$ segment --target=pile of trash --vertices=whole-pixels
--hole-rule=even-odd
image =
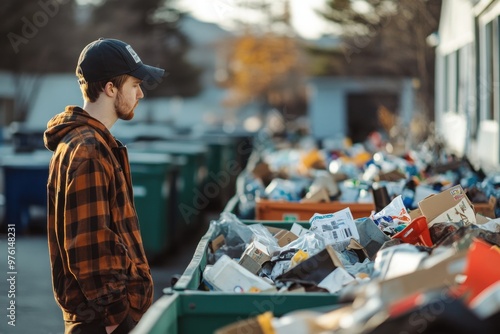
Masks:
[[[409,211],[418,208],[418,203],[425,198],[456,185],[461,185],[471,202],[483,204],[484,214],[492,219],[500,215],[500,174],[493,172],[488,176],[481,168],[473,166],[466,157],[460,158],[453,155],[438,155],[428,150],[410,150],[401,156],[382,151],[371,152],[361,144],[355,144],[349,147],[340,149],[320,149],[305,140],[305,144],[294,147],[278,148],[272,145],[256,145],[257,149],[253,153],[245,169],[238,178],[236,193],[238,200],[237,210],[229,210],[242,219],[260,219],[255,215],[259,199],[300,203],[311,202],[316,203],[325,202],[374,203],[378,212],[395,197],[401,195],[405,206]]]
[[[418,202],[418,209],[408,212],[400,195],[382,210],[362,219],[353,219],[349,209],[327,214],[314,214],[308,223],[294,223],[290,229],[271,228],[262,224],[244,224],[234,214],[223,212],[219,220],[212,222],[216,232],[211,240],[208,264],[204,269],[201,289],[237,293],[328,293],[340,297],[328,312],[313,310],[298,310],[277,318],[270,312],[226,326],[217,332],[223,334],[242,332],[261,333],[382,333],[398,331],[412,333],[451,332],[464,333],[473,332],[492,333],[500,324],[500,268],[492,264],[500,260],[500,219],[489,219],[477,213],[460,185]]]

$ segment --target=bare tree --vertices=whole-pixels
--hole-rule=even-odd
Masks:
[[[30,103],[36,98],[39,90],[39,79],[42,74],[50,72],[62,72],[73,70],[78,51],[70,41],[76,36],[76,26],[74,20],[74,1],[70,0],[62,2],[56,1],[28,1],[6,0],[0,3],[1,18],[0,23],[0,34],[5,37],[0,40],[0,69],[7,71],[13,75],[14,93],[14,110],[13,121],[23,121],[27,114]]]
[[[411,0],[369,0],[365,1],[345,0],[327,0],[326,9],[319,12],[325,19],[340,27],[342,37],[341,52],[336,52],[335,56],[331,58],[332,64],[322,67],[328,72],[323,74],[362,76],[360,75],[399,76],[413,77],[418,79],[420,87],[418,91],[419,97],[423,104],[425,114],[429,119],[433,119],[434,103],[434,63],[435,59],[434,48],[426,44],[426,38],[438,29],[441,1]]]

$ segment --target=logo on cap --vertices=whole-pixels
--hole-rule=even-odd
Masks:
[[[141,60],[137,53],[134,51],[130,45],[127,45],[126,48],[131,55],[135,61],[137,63],[141,62]]]

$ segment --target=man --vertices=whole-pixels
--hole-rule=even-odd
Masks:
[[[131,120],[139,100],[144,96],[140,85],[144,81],[160,80],[165,70],[143,64],[140,58],[128,44],[114,39],[99,39],[86,46],[81,53],[76,70],[84,100],[83,108],[71,105],[50,120],[44,135],[45,147],[54,152],[51,160],[48,182],[48,240],[54,296],[62,311],[65,324],[65,333],[129,333],[153,301],[153,285],[149,267],[143,248],[136,211],[134,207],[130,170],[126,148],[110,134],[110,129],[118,119]]]

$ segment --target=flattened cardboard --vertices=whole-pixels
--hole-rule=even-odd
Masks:
[[[455,206],[457,206],[463,199],[465,204],[473,208],[473,206],[467,197],[464,190],[460,185],[456,185],[438,194],[432,195],[426,198],[418,203],[419,209],[426,218],[430,225],[433,220],[444,213],[450,209],[454,211]],[[468,217],[471,222],[474,222],[474,217]]]
[[[409,274],[392,278],[387,280],[380,281],[379,284],[382,298],[384,302],[388,304],[404,298],[412,294],[437,288],[456,285],[456,275],[464,273],[466,262],[467,251],[461,251],[450,256],[428,267],[424,266],[424,268],[415,271]]]
[[[428,222],[428,226],[432,226],[434,223],[441,222],[457,222],[462,221],[465,226],[471,225],[472,224],[476,224],[475,215],[476,215],[473,208],[469,203],[466,198],[462,198],[458,203],[458,204],[451,208],[445,211],[440,215],[435,218],[430,222]]]
[[[272,235],[275,235],[281,231],[287,231],[287,230],[280,228],[269,226],[265,226],[269,231]]]
[[[423,215],[421,210],[418,208],[415,209],[410,211],[409,214],[412,221],[416,218],[421,216]]]
[[[366,258],[369,258],[369,256],[366,250],[358,241],[354,239],[350,239],[350,243],[349,244],[346,248],[346,250],[351,250],[355,252],[358,257],[359,261],[359,262],[363,262]]]

